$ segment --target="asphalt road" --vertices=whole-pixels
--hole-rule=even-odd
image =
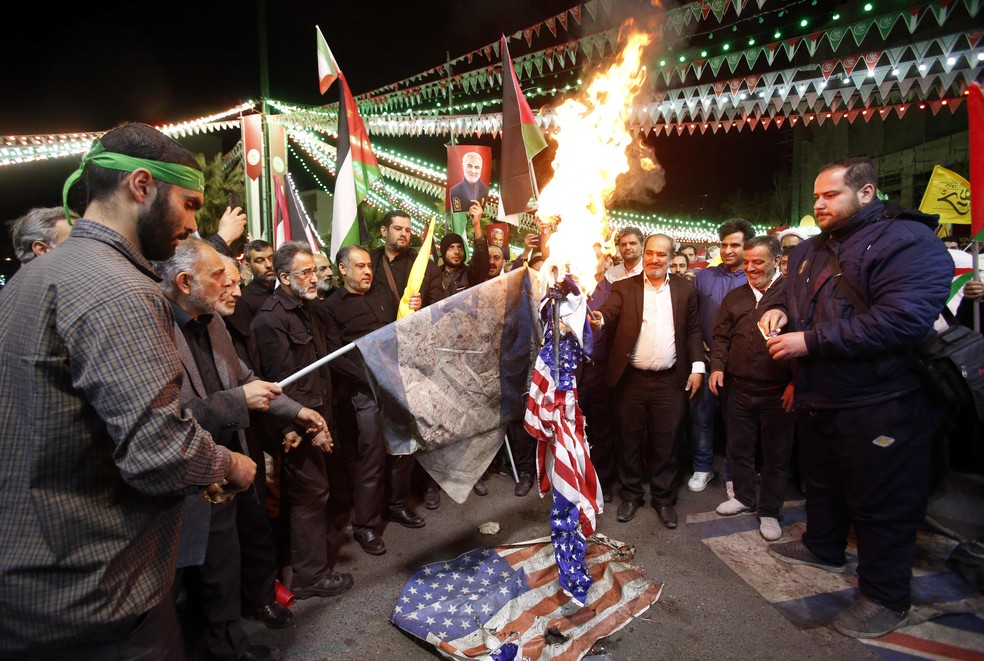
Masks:
[[[692,493],[681,486],[678,508],[681,525],[673,532],[662,527],[653,508],[643,507],[632,522],[618,523],[615,518],[616,500],[599,518],[598,531],[636,548],[635,563],[657,582],[666,581],[661,598],[652,608],[599,646],[615,661],[766,659],[817,659],[858,660],[878,658],[858,641],[834,634],[832,640],[819,646],[806,637],[707,548],[685,523],[687,515],[712,511],[725,497],[720,479],[715,479],[703,493]],[[460,506],[444,496],[440,510],[428,511],[420,504],[415,508],[426,517],[426,528],[411,530],[390,523],[382,535],[389,549],[383,557],[366,555],[352,538],[350,528],[332,532],[337,558],[336,569],[352,572],[356,581],[353,589],[340,597],[297,601],[293,626],[281,631],[269,630],[254,622],[247,623],[251,641],[281,647],[291,659],[392,659],[409,660],[441,658],[431,647],[418,642],[389,622],[389,614],[408,576],[423,564],[452,558],[474,548],[524,541],[548,535],[548,501],[532,492],[523,498],[514,497],[512,476],[493,474],[487,482],[491,493],[484,498],[473,494]],[[936,500],[933,510],[952,525],[981,529],[982,480],[957,483],[955,496]],[[501,529],[495,537],[479,533],[480,524],[496,521]],[[803,496],[790,487],[787,498],[799,500]]]

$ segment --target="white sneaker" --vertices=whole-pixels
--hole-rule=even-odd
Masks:
[[[735,499],[734,482],[730,480],[725,482],[726,493],[729,499]]]
[[[689,490],[693,492],[699,492],[704,490],[709,482],[713,479],[714,474],[711,470],[707,472],[695,472],[688,482],[687,485]]]
[[[723,503],[721,503],[716,509],[717,514],[724,516],[731,516],[750,511],[754,508],[745,505],[736,499],[735,498],[731,498]]]
[[[782,529],[777,519],[772,517],[761,517],[759,529],[760,535],[767,541],[776,541],[782,537]]]

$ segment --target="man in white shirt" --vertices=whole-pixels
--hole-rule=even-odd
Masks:
[[[605,377],[606,384],[614,390],[621,430],[616,453],[616,462],[622,501],[616,518],[623,522],[631,521],[644,499],[642,442],[647,432],[651,446],[650,467],[652,504],[664,526],[672,530],[678,525],[675,509],[679,446],[678,431],[686,412],[686,396],[692,397],[699,391],[705,369],[696,290],[688,280],[669,277],[668,266],[673,254],[673,240],[666,235],[656,234],[646,240],[642,260],[644,273],[614,283],[611,294],[600,310],[591,313],[592,328],[610,327],[613,335]]]
[[[644,239],[642,231],[634,227],[624,227],[619,233],[616,239],[616,246],[622,261],[606,270],[605,277],[610,284],[632,276],[641,273],[643,268],[642,255],[642,248]]]

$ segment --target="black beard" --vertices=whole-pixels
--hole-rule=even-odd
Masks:
[[[142,254],[150,261],[163,261],[171,258],[174,254],[176,246],[173,245],[174,237],[173,231],[178,222],[169,205],[169,187],[158,182],[158,193],[147,212],[138,216],[137,222],[137,237],[139,241]],[[180,238],[186,238],[186,234]]]

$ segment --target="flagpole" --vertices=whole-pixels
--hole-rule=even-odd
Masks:
[[[296,381],[307,374],[355,348],[356,344],[352,342],[329,354],[321,358],[277,383],[282,388]]]
[[[971,241],[972,268],[972,280],[980,283],[979,264],[979,241]],[[981,332],[980,313],[980,298],[973,300],[973,327],[975,332]]]
[[[261,0],[258,4],[259,42],[260,55],[261,113],[261,130],[262,148],[264,156],[261,160],[260,209],[260,221],[261,235],[273,241],[273,224],[270,211],[271,192],[269,178],[269,139],[267,126],[269,89],[269,78],[268,74],[265,0]]]
[[[451,78],[451,65],[450,52],[446,50],[447,96],[447,103],[449,118],[453,116],[452,103]],[[444,233],[454,232],[454,224],[452,219],[453,213],[449,202],[446,204]],[[456,137],[453,126],[450,126],[450,145],[453,146],[457,144]]]

